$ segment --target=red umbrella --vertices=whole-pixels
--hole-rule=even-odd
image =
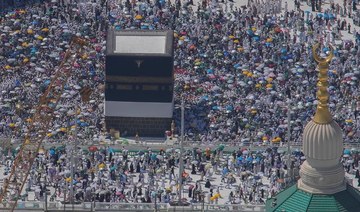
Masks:
[[[90,152],[94,152],[98,151],[98,148],[95,146],[91,146],[88,148]]]

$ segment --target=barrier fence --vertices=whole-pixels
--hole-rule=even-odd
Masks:
[[[29,202],[18,202],[15,210],[20,211],[84,211],[97,211],[101,212],[112,211],[240,211],[244,212],[257,211],[265,211],[265,205],[251,205],[229,204],[203,204],[201,203],[191,204],[188,206],[170,206],[170,204],[164,203],[159,203],[155,205],[154,203],[115,203],[93,202],[88,202],[74,205],[68,204],[63,204],[59,202],[49,202],[49,203],[34,201]],[[0,206],[0,211],[8,211],[11,206],[5,203]]]
[[[231,152],[238,149],[243,147],[248,148],[255,151],[259,150],[263,150],[270,147],[277,147],[285,151],[287,151],[288,144],[286,142],[280,143],[273,143],[265,145],[258,143],[254,142],[250,143],[243,143],[241,142],[237,144],[223,142],[215,143],[202,143],[199,141],[188,141],[183,145],[185,149],[199,148],[203,149],[210,148],[217,148],[221,143],[225,145],[224,152]],[[104,143],[98,143],[87,141],[79,141],[79,147],[86,149],[90,146],[94,145],[97,146],[103,146],[105,145],[119,151],[123,146],[131,152],[134,151],[134,152],[144,150],[149,146],[155,152],[161,149],[173,147],[174,148],[180,148],[180,145],[176,142],[172,143],[166,142],[149,142],[145,141],[142,143],[133,143],[123,144],[114,142]],[[47,150],[52,147],[56,147],[70,144],[69,141],[59,141],[57,142],[44,142],[43,145]],[[360,139],[358,142],[344,143],[344,149],[355,149],[360,150]],[[0,138],[0,146],[3,150],[9,145],[3,145],[6,143],[11,143],[9,138]],[[300,151],[302,147],[302,143],[296,142],[291,142],[290,145],[292,150],[299,149]],[[22,144],[21,138],[16,140],[11,140],[12,147],[18,146]]]

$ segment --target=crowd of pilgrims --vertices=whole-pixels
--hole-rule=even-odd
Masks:
[[[151,30],[159,29],[163,30],[170,29],[174,30],[175,60],[174,64],[175,78],[174,97],[177,104],[183,97],[187,106],[185,113],[185,133],[188,140],[206,143],[226,142],[233,143],[246,139],[259,143],[284,140],[287,127],[287,108],[291,109],[291,140],[301,142],[302,129],[314,113],[317,102],[315,97],[317,76],[316,65],[311,53],[312,43],[322,42],[324,54],[329,50],[328,43],[334,47],[335,56],[330,65],[329,74],[330,110],[343,130],[345,142],[356,142],[359,137],[358,103],[359,99],[359,34],[354,27],[350,30],[355,39],[347,40],[341,39],[348,29],[341,16],[326,8],[322,15],[301,10],[283,10],[280,5],[283,1],[249,1],[247,5],[236,7],[232,2],[202,1],[196,6],[193,2],[169,1],[91,1],[61,0],[49,1],[2,13],[0,19],[0,35],[1,103],[0,131],[3,137],[22,138],[28,131],[28,126],[34,112],[33,106],[48,86],[74,35],[87,39],[91,44],[92,49],[85,52],[75,62],[71,76],[64,88],[64,92],[56,108],[54,120],[49,127],[48,140],[57,142],[66,141],[69,137],[68,129],[77,125],[79,129],[78,137],[84,141],[99,141],[101,132],[104,127],[104,61],[107,29],[122,30],[136,29]],[[91,101],[87,103],[80,100],[79,91],[86,86],[92,87]],[[174,109],[175,127],[180,128],[180,111]],[[80,105],[80,117],[76,124],[73,117],[76,105]],[[136,136],[126,134],[126,129],[120,129],[122,136]]]
[[[168,203],[177,201],[179,197],[179,179],[183,181],[182,200],[193,203],[226,204],[264,204],[267,198],[272,197],[280,191],[298,180],[300,166],[305,159],[303,153],[298,150],[292,150],[290,163],[287,153],[274,147],[256,151],[244,148],[240,148],[231,152],[225,152],[222,147],[201,149],[197,148],[186,150],[182,157],[184,170],[179,178],[180,150],[171,148],[154,151],[150,148],[135,152],[131,152],[124,147],[116,151],[110,147],[82,149],[73,152],[70,148],[60,146],[51,148],[47,150],[41,148],[32,168],[23,192],[20,196],[21,201],[32,200],[43,201],[46,196],[50,202],[59,201],[70,201],[70,183],[73,183],[74,195],[75,202],[84,202],[153,203]],[[359,168],[360,154],[356,149],[344,151],[344,155],[341,160],[347,174],[357,181],[352,185],[360,187]],[[2,155],[4,177],[8,176],[13,160],[12,152]],[[71,178],[71,154],[75,154],[74,179]],[[22,173],[16,173],[14,178],[15,182]],[[18,197],[16,191],[9,197]],[[29,193],[34,192],[33,198]]]
[[[136,29],[151,30],[174,29],[175,65],[175,104],[183,98],[187,106],[185,114],[185,130],[187,139],[204,143],[228,142],[233,143],[247,139],[259,143],[285,140],[287,125],[287,110],[291,108],[291,140],[301,142],[302,129],[314,113],[317,102],[315,96],[317,76],[316,65],[311,52],[312,45],[316,42],[322,42],[322,55],[329,51],[328,43],[333,46],[335,56],[331,62],[329,72],[330,111],[343,130],[345,142],[356,142],[359,138],[360,128],[359,109],[359,34],[354,27],[349,29],[341,15],[328,8],[323,15],[299,10],[281,10],[282,1],[249,1],[247,5],[238,8],[230,1],[201,1],[197,6],[191,1],[102,1],[61,0],[51,1],[3,12],[0,17],[0,74],[1,102],[0,133],[4,137],[22,138],[28,131],[27,127],[34,112],[33,107],[47,87],[74,35],[90,40],[92,49],[77,59],[62,96],[54,114],[55,118],[49,127],[47,142],[66,141],[69,137],[68,129],[77,124],[78,136],[81,140],[99,141],[104,122],[104,61],[107,29],[122,30]],[[75,178],[71,180],[69,164],[69,150],[53,148],[42,152],[37,158],[28,179],[27,192],[35,191],[35,199],[41,200],[48,189],[52,191],[50,200],[54,201],[69,198],[70,183],[74,184],[77,201],[124,202],[168,202],[179,198],[178,176],[179,152],[174,148],[155,153],[148,149],[130,156],[124,147],[119,154],[108,147],[87,153],[78,150]],[[231,154],[223,154],[222,149],[188,150],[184,162],[186,168],[181,177],[188,192],[186,196],[188,201],[215,203],[226,197],[225,202],[238,203],[262,203],[292,181],[288,176],[288,170],[285,153],[269,148],[264,151],[251,151],[243,148]],[[358,164],[359,158],[356,152],[352,152],[351,156],[343,159],[347,172],[359,177]],[[293,151],[291,168],[295,174],[304,158],[300,151]],[[85,85],[92,88],[91,100],[87,103],[81,101],[78,93]],[[5,175],[9,174],[13,156],[3,154]],[[73,116],[76,105],[80,105],[79,119],[75,124]],[[355,39],[349,40],[340,39],[346,31],[351,32]],[[174,115],[176,127],[180,128],[180,114],[176,109]]]

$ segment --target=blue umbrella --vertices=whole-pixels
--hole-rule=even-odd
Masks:
[[[350,155],[351,151],[349,149],[345,149],[344,152],[345,155]]]
[[[319,17],[323,17],[323,14],[319,13],[316,15]]]
[[[213,70],[212,69],[208,69],[207,72],[207,74],[213,74]]]
[[[209,100],[208,96],[203,96],[201,97],[203,100],[207,100],[205,101]]]
[[[85,127],[89,126],[89,124],[85,122],[81,122],[80,125],[81,127]]]
[[[232,111],[233,109],[234,108],[230,105],[228,105],[227,107],[226,105],[226,110]]]
[[[55,155],[55,150],[54,149],[50,149],[49,153],[51,154],[49,155]]]
[[[215,110],[219,110],[219,107],[217,106],[213,106],[212,109]]]

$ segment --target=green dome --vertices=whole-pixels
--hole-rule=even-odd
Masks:
[[[333,194],[329,195],[321,194],[314,194],[303,191],[297,188],[297,183],[289,188],[283,191],[276,195],[276,197],[268,199],[266,203],[266,211],[269,212],[335,212],[359,212],[360,208],[360,192],[353,187],[348,184],[346,190]]]

